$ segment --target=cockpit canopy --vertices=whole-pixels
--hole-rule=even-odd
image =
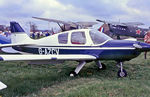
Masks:
[[[112,38],[111,38],[103,33],[102,33],[97,30],[82,29],[80,30],[74,30],[71,32],[67,31],[69,32],[62,33],[58,35],[58,40],[59,44],[78,45],[89,45],[93,44],[94,45],[101,44],[108,40],[112,40]]]

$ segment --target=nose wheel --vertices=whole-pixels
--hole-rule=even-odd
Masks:
[[[118,77],[126,77],[127,75],[126,69],[125,71],[123,68],[122,72],[120,69],[118,72]]]
[[[123,65],[121,61],[119,64],[120,64],[120,68],[117,74],[119,78],[120,77],[126,77],[127,75],[127,73],[125,69],[123,69]]]

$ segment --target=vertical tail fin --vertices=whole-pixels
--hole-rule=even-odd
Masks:
[[[11,35],[11,39],[12,43],[16,43],[24,41],[28,41],[32,40],[25,32],[21,26],[20,27],[19,23],[15,22],[10,22],[10,29],[12,34]]]
[[[20,25],[16,22],[10,22],[10,25],[11,33],[21,32],[25,32]]]

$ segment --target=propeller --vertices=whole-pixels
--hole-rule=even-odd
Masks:
[[[133,44],[133,46],[137,49],[142,49],[142,46],[138,44]],[[144,59],[147,59],[147,51],[145,51],[144,55]]]
[[[142,46],[138,44],[133,44],[133,46],[137,49],[142,49]]]

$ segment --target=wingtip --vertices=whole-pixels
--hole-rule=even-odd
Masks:
[[[0,90],[7,88],[7,85],[6,85],[0,81]]]

